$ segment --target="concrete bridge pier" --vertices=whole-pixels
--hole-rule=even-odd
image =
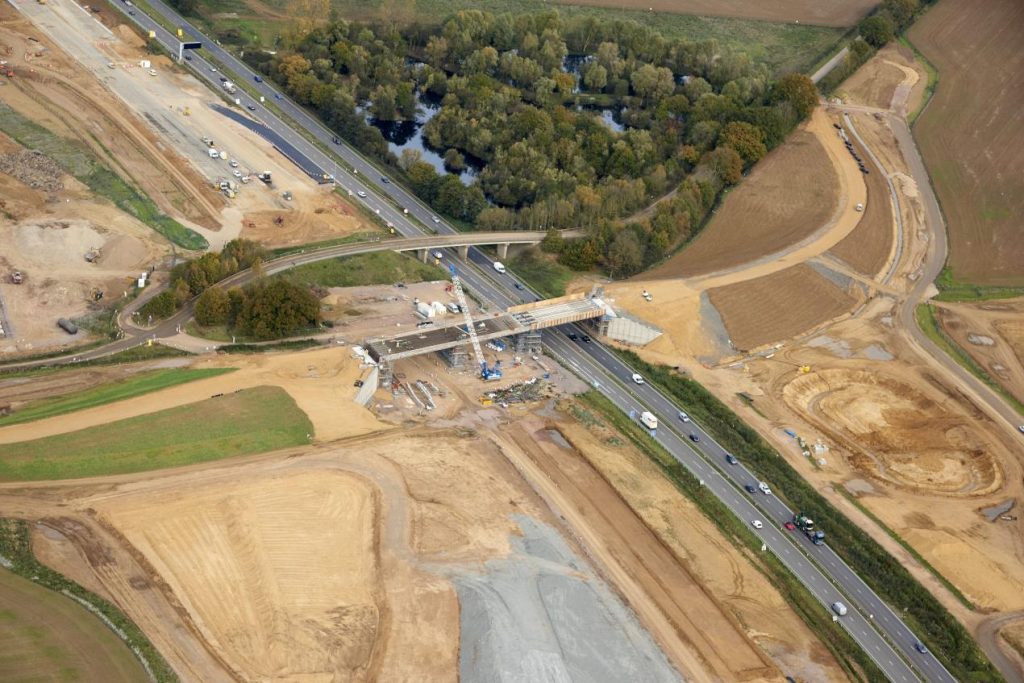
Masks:
[[[497,245],[497,255],[500,260],[506,260],[508,252],[509,244],[507,243],[501,243]]]
[[[461,246],[457,248],[458,250],[458,254],[460,259],[464,260],[468,260],[468,254],[469,246]]]
[[[429,253],[429,249],[418,249],[417,252],[419,259],[424,263],[428,263]]]

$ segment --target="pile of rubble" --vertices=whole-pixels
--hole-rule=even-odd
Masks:
[[[483,399],[485,403],[489,401],[505,407],[513,403],[524,403],[536,401],[543,397],[548,392],[541,392],[547,384],[532,377],[530,380],[485,393]]]
[[[65,189],[61,179],[65,172],[56,162],[40,152],[36,151],[23,150],[12,153],[0,154],[0,172],[10,175],[31,188],[48,192],[55,192]]]

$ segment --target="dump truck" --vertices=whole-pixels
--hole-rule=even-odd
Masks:
[[[656,417],[651,412],[647,411],[643,411],[640,416],[641,423],[651,430],[656,430],[658,426],[658,421]]]

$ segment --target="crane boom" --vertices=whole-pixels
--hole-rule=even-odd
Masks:
[[[486,368],[486,364],[480,344],[471,316],[469,308],[461,283],[461,281],[453,265],[449,265],[449,268],[454,289],[459,305],[462,311],[467,332],[471,342],[475,356],[475,360],[483,373]]]

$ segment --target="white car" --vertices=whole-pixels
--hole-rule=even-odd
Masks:
[[[443,259],[443,253],[440,251],[434,251],[432,255],[434,258],[439,260]]]
[[[1019,427],[1018,425],[1018,430],[1022,433],[1024,433],[1024,425],[1020,425]]]
[[[239,163],[235,160],[232,159],[229,163],[229,165],[233,168],[237,168],[239,167]]]
[[[678,416],[680,420],[686,423],[690,422],[690,417],[684,412],[680,411]]]
[[[752,526],[756,529],[761,529],[763,528],[763,524],[761,520],[755,519],[751,521]]]
[[[764,482],[759,482],[758,487],[764,495],[771,495],[772,493],[770,487]]]
[[[634,373],[632,376],[632,380],[635,384],[640,385],[646,384],[642,376],[638,374]]]
[[[432,221],[435,223],[440,223],[440,218],[436,216],[432,216]]]
[[[231,173],[237,178],[241,178],[242,176],[241,172],[237,170],[235,170]]]
[[[361,198],[365,198],[367,197],[367,193],[361,190],[359,191],[357,191],[357,195]]]

